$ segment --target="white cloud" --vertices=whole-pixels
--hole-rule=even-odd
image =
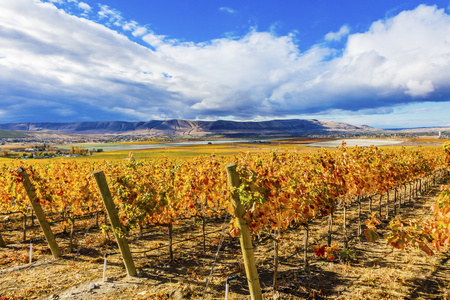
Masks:
[[[91,8],[88,4],[83,2],[79,2],[78,5],[78,7],[86,12],[88,12],[92,9]]]
[[[100,7],[100,11],[98,13],[100,19],[109,19],[110,24],[111,23],[118,24],[122,22],[123,21],[123,17],[122,17],[120,12],[114,9],[111,9],[109,6],[100,4],[99,7]]]
[[[142,26],[137,26],[139,27],[136,27],[132,33],[133,36],[138,37],[136,36],[141,36],[145,35],[148,31],[147,28],[146,28]]]
[[[235,118],[240,119],[267,118],[340,111],[374,114],[400,104],[417,101],[448,100],[450,96],[449,70],[450,66],[450,16],[433,6],[423,6],[374,23],[367,32],[349,34],[348,26],[342,26],[339,32],[327,34],[326,40],[338,40],[348,34],[348,40],[340,56],[335,56],[342,51],[321,45],[313,45],[308,51],[300,52],[293,35],[277,36],[273,33],[252,30],[242,37],[222,38],[202,43],[182,42],[168,39],[133,21],[124,20],[119,12],[105,5],[100,6],[98,16],[105,22],[119,26],[113,30],[93,21],[69,15],[51,5],[30,0],[2,0],[0,6],[0,86],[2,92],[2,108],[10,118],[19,118],[19,108],[13,103],[26,103],[30,106],[28,118],[37,118],[43,106],[32,101],[44,100],[53,111],[78,119],[133,119],[159,116],[197,119]],[[130,33],[152,46],[147,48],[129,40],[122,32]]]
[[[341,86],[346,85],[351,87],[364,86],[376,88],[381,93],[396,93],[403,92],[412,96],[426,96],[435,91],[434,86],[447,86],[448,71],[450,66],[450,50],[448,46],[450,42],[450,16],[435,7],[420,5],[416,10],[402,12],[398,15],[388,20],[375,22],[367,32],[359,34],[350,35],[348,41],[344,56],[335,61],[337,68],[332,82]]]
[[[405,93],[415,97],[420,96],[425,96],[429,94],[434,91],[434,87],[432,82],[429,80],[425,80],[421,82],[414,80],[410,79],[406,84],[407,89]]]
[[[154,33],[151,33],[144,35],[142,38],[145,42],[151,46],[156,48],[160,46],[164,45],[164,36],[156,35]]]
[[[348,35],[350,31],[350,29],[347,25],[343,25],[338,32],[331,32],[325,35],[325,40],[330,41],[339,41],[344,37]]]
[[[128,22],[124,22],[123,27],[122,25],[122,29],[127,31],[131,31],[136,29],[137,26],[138,28],[138,23],[135,21],[132,21]]]
[[[222,11],[226,12],[230,14],[235,14],[236,12],[235,10],[229,7],[220,7],[219,10]]]

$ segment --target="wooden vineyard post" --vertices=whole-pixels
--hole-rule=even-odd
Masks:
[[[348,247],[348,238],[347,234],[346,219],[347,211],[345,203],[344,202],[343,215],[343,223],[344,239],[344,249],[347,249]]]
[[[414,191],[415,189],[414,198],[417,199],[418,197],[418,179],[416,179],[415,182],[415,186]]]
[[[406,204],[407,190],[406,183],[403,184],[404,189],[403,196],[403,204]]]
[[[397,188],[394,188],[394,215],[397,215]]]
[[[206,219],[203,215],[202,218],[202,246],[203,256],[206,256],[206,234],[205,236],[206,230]]]
[[[328,247],[331,247],[332,238],[332,234],[333,216],[333,212],[331,212],[328,219],[328,228],[327,239],[327,243]]]
[[[361,211],[362,207],[361,209],[362,203],[361,196],[358,196],[358,236],[361,236],[362,232],[361,221]]]
[[[6,244],[2,237],[1,232],[0,234],[0,247],[6,247]]]
[[[26,191],[35,213],[39,223],[44,233],[46,239],[51,251],[54,258],[59,258],[62,254],[60,249],[56,242],[55,238],[52,232],[49,224],[46,219],[45,215],[38,199],[37,198],[35,191],[25,170],[19,167],[18,171],[23,180],[23,185]]]
[[[412,201],[412,183],[410,180],[409,185],[409,203],[413,202]]]
[[[381,220],[382,217],[382,194],[380,194],[379,197],[379,216]]]
[[[239,195],[236,190],[240,185],[240,181],[239,176],[236,171],[236,164],[231,163],[226,166],[228,181],[231,191],[232,200],[234,208],[234,213],[236,218],[239,231],[239,237],[243,256],[247,280],[248,280],[249,288],[252,300],[258,300],[262,299],[262,296],[259,279],[256,267],[252,242],[247,222],[243,219],[245,212],[243,205],[241,204]]]
[[[104,204],[112,227],[113,232],[120,250],[127,272],[128,276],[136,276],[137,274],[136,270],[131,254],[126,238],[126,237],[119,235],[119,233],[121,226],[115,206],[109,189],[107,183],[105,176],[102,170],[92,173],[95,179],[101,195]]]
[[[389,189],[386,193],[387,200],[385,201],[387,201],[386,204],[386,219],[390,218],[389,217]]]
[[[168,225],[169,241],[169,258],[170,262],[173,262],[174,258],[173,260],[173,225],[171,221]]]
[[[304,244],[304,262],[304,266],[306,271],[309,271],[308,256],[307,257],[308,251],[308,246],[309,232],[309,228],[307,224],[305,224],[304,229],[305,227]],[[331,235],[330,236],[331,238]],[[330,240],[331,242],[331,239]]]
[[[279,248],[279,243],[278,239],[280,235],[279,233],[274,233],[275,237],[274,238],[274,265],[273,284],[273,289],[276,290],[277,290],[277,285],[278,267],[279,260],[278,256]]]
[[[419,183],[419,192],[422,196],[423,193],[422,186],[422,179],[420,178],[418,179]]]
[[[23,214],[22,225],[23,223],[23,237],[22,239],[24,243],[26,240],[26,236],[27,228],[26,223],[27,225],[27,216],[25,211]]]

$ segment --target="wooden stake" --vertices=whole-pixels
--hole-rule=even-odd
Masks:
[[[246,274],[249,286],[250,294],[252,300],[262,300],[262,296],[259,279],[256,267],[252,242],[247,222],[244,220],[245,210],[242,204],[241,204],[239,195],[236,190],[240,185],[240,178],[236,171],[236,165],[232,163],[226,166],[228,181],[231,191],[231,195],[234,208],[234,214],[237,220],[237,226],[238,224],[240,242],[243,256]]]
[[[126,268],[128,276],[136,276],[137,274],[136,270],[127,241],[125,236],[118,235],[118,231],[122,229],[114,203],[104,174],[102,170],[92,173],[95,179],[105,206],[112,228],[114,234]]]
[[[0,234],[0,247],[6,247],[6,244],[2,237],[1,232]]]
[[[23,242],[25,242],[27,238],[27,216],[25,211],[23,214],[23,220],[22,218],[23,224]]]
[[[412,201],[412,191],[413,191],[412,187],[412,183],[410,180],[409,185],[409,203],[413,202]]]
[[[358,202],[359,200],[358,207],[359,205],[358,216],[358,236],[361,236],[362,231],[361,224],[361,208],[362,210],[361,206],[362,206],[361,200],[361,196],[358,196]]]
[[[386,201],[386,219],[390,218],[389,217],[389,189],[386,193],[387,200]]]
[[[394,215],[398,214],[397,213],[397,188],[394,188]]]
[[[279,236],[280,235],[275,232],[274,235],[275,235],[274,240],[274,264],[273,283],[273,287],[274,291],[278,290],[277,285],[278,267],[278,260],[279,244],[278,240]]]
[[[404,186],[403,201],[404,205],[406,203],[407,191],[406,183],[402,186]]]
[[[174,261],[173,254],[173,225],[171,221],[168,225],[169,243],[169,258],[170,262],[172,262]]]
[[[346,219],[346,215],[347,209],[346,211],[346,206],[344,203],[343,215],[344,213],[343,219],[343,223],[344,239],[344,249],[347,249],[348,247],[348,239],[347,234]]]
[[[35,190],[31,183],[29,178],[25,170],[19,167],[18,171],[23,180],[23,185],[26,191],[30,201],[34,210],[39,223],[44,233],[46,239],[54,258],[58,258],[62,255],[61,251],[57,244],[49,224],[46,219],[45,215],[40,204],[39,200],[36,195]]]
[[[419,191],[421,195],[423,194],[422,187],[422,179],[418,179],[419,181]]]
[[[378,203],[379,205],[378,209],[379,207],[380,220],[381,218],[381,206],[382,208],[381,204],[381,200],[383,197],[384,196],[380,194],[380,198]]]
[[[308,225],[305,225],[304,228],[305,228],[304,243],[304,266],[306,271],[310,270],[309,269],[308,256],[307,258],[308,250],[308,245],[309,233],[309,229]]]
[[[73,215],[73,213],[69,218],[71,225],[71,227],[69,239],[69,253],[71,253],[73,252],[74,236],[74,227],[75,219]]]
[[[62,212],[62,218],[64,221],[64,228],[63,233],[66,234],[67,232],[67,222],[68,224],[67,217],[67,204],[66,206],[65,204],[64,209]]]
[[[418,179],[416,179],[415,182],[415,197],[413,197],[417,199],[418,197]]]
[[[329,248],[331,246],[332,238],[332,233],[333,217],[333,212],[329,215],[328,222],[328,235],[327,244]]]
[[[206,219],[203,215],[202,218],[202,244],[203,252],[203,256],[206,256]]]
[[[139,228],[139,238],[142,238],[143,236],[143,228],[142,219],[141,222],[140,220],[138,224]]]

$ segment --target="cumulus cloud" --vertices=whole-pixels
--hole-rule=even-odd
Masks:
[[[418,96],[423,97],[430,96],[439,89],[443,91],[447,86],[448,70],[450,63],[449,57],[450,51],[449,45],[450,39],[450,16],[442,10],[432,7],[422,5],[411,11],[404,11],[392,18],[375,22],[367,32],[349,36],[343,57],[335,60],[332,65],[336,68],[333,76],[327,77],[335,86],[355,88],[361,87],[375,88],[380,96],[390,95],[402,98],[401,93],[413,96],[403,101],[409,101]],[[338,74],[341,69],[344,74]]]
[[[101,5],[100,3],[99,8],[100,6],[100,10],[98,13],[99,18],[102,19],[107,19],[109,20],[109,24],[113,24],[117,26],[121,25],[123,21],[123,17],[122,17],[120,12],[116,10],[111,8],[107,5]]]
[[[138,23],[137,22],[133,20],[133,21],[128,22],[124,22],[122,26],[122,29],[126,31],[131,31],[135,30],[138,26]]]
[[[325,35],[325,40],[330,41],[339,41],[344,37],[348,35],[350,31],[350,29],[347,25],[343,25],[338,32],[331,32]]]
[[[132,33],[133,36],[138,37],[136,36],[141,36],[145,35],[148,31],[147,28],[146,28],[142,26],[137,26],[139,27],[136,27]]]
[[[295,35],[278,36],[271,32],[259,32],[253,28],[243,37],[224,38],[198,43],[170,40],[133,21],[126,21],[117,10],[104,5],[99,6],[98,17],[109,25],[116,26],[114,30],[91,20],[67,14],[50,3],[43,3],[32,0],[2,0],[0,6],[0,85],[2,92],[2,121],[41,120],[45,115],[51,120],[143,120],[159,118],[214,119],[225,117],[239,119],[272,118],[308,114],[350,112],[354,111],[376,114],[401,104],[420,101],[448,101],[450,94],[449,72],[450,68],[450,16],[436,7],[422,5],[413,10],[404,11],[393,17],[377,21],[365,32],[350,34],[348,26],[343,25],[338,32],[326,34],[325,41],[336,41],[348,36],[344,49],[335,49],[323,44],[313,45],[308,51],[300,51],[295,41]],[[122,32],[127,32],[142,40],[142,45],[130,41]]]
[[[91,8],[88,4],[83,2],[79,2],[78,5],[78,7],[86,12],[88,12],[92,9]]]

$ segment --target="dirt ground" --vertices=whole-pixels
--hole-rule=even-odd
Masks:
[[[128,238],[138,272],[138,277],[128,278],[119,254],[107,256],[106,281],[103,280],[104,254],[118,251],[114,241],[108,240],[98,227],[93,227],[94,220],[77,220],[75,252],[68,254],[68,236],[58,224],[51,225],[58,243],[66,253],[59,259],[53,259],[36,221],[34,228],[29,225],[26,242],[22,242],[22,223],[20,216],[6,215],[0,217],[3,238],[7,241],[7,247],[0,249],[0,299],[225,299],[225,280],[230,276],[239,276],[229,282],[229,299],[250,299],[239,243],[238,239],[229,237],[226,229],[221,249],[216,256],[221,240],[221,226],[228,227],[224,219],[210,221],[206,232],[214,232],[206,237],[206,253],[202,254],[201,223],[192,220],[174,227],[174,242],[192,239],[174,245],[174,261],[170,263],[168,253],[168,229],[151,227],[144,229],[142,239],[137,232]],[[255,254],[264,299],[450,299],[450,254],[444,253],[428,256],[419,250],[411,249],[404,251],[393,249],[382,239],[374,243],[368,243],[363,236],[358,236],[357,209],[355,205],[348,210],[348,234],[350,238],[348,251],[343,250],[342,210],[335,211],[332,240],[339,244],[340,249],[336,259],[332,262],[316,259],[313,250],[316,244],[326,245],[327,218],[314,221],[310,226],[308,253],[309,268],[305,268],[303,251],[305,229],[301,228],[289,230],[284,234],[280,244],[278,280],[278,291],[273,291],[273,241],[263,235],[255,239]],[[404,198],[399,216],[418,219],[430,217],[430,205],[434,202],[441,182],[414,200],[414,206]],[[364,201],[362,208],[362,214],[369,215],[368,201]],[[378,195],[373,203],[373,210],[378,211]],[[30,238],[32,243],[32,260],[29,264]],[[386,197],[382,197],[382,208],[384,213]],[[393,215],[394,207],[391,203],[389,215]],[[385,232],[384,228],[379,228],[380,236]],[[208,289],[204,289],[209,279]],[[393,199],[392,191],[389,199]]]

